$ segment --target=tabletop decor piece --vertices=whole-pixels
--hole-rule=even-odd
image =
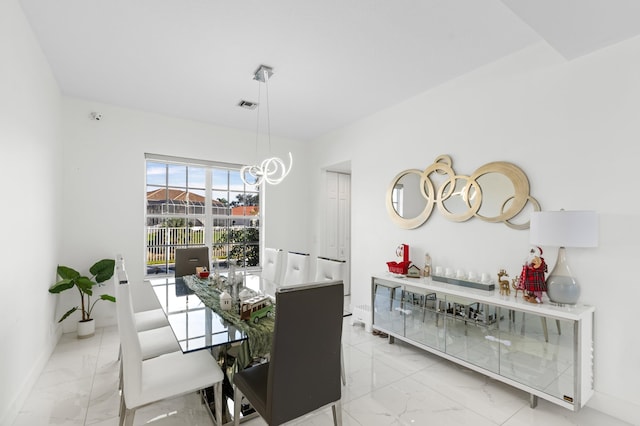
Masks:
[[[239,367],[244,368],[255,358],[263,357],[270,352],[274,326],[274,321],[273,317],[267,317],[256,323],[242,320],[239,311],[239,304],[236,300],[232,300],[233,309],[229,310],[223,310],[220,305],[220,298],[222,291],[216,287],[209,285],[208,280],[201,279],[192,274],[182,277],[185,283],[207,307],[211,309],[225,321],[248,335],[248,345],[245,341],[240,347],[240,352],[238,356]],[[246,287],[246,290],[253,293],[257,297],[258,293]],[[277,310],[277,305],[273,308]]]
[[[412,278],[420,278],[422,272],[420,268],[413,264],[409,266],[407,270],[407,277]]]
[[[80,294],[80,306],[76,306],[67,311],[59,320],[59,323],[67,318],[77,310],[81,310],[81,319],[78,324],[78,338],[92,337],[95,333],[95,325],[93,320],[91,314],[96,303],[101,300],[116,302],[115,297],[105,294],[100,295],[92,304],[91,300],[94,285],[101,286],[101,284],[112,277],[114,272],[115,263],[115,259],[102,259],[91,266],[89,270],[91,276],[89,277],[82,275],[74,269],[66,266],[59,265],[57,268],[57,274],[60,279],[49,288],[49,292],[55,294],[76,287]]]
[[[508,279],[503,279],[503,277],[509,277],[509,276],[505,269],[501,269],[498,273],[498,280],[500,292],[500,295],[504,295],[509,296],[510,294],[510,283]]]
[[[408,268],[411,263],[409,259],[409,245],[405,244],[400,244],[396,250],[396,255],[403,260],[401,262],[393,261],[387,262],[388,269],[391,273],[399,275],[406,275],[408,271]]]
[[[229,293],[225,290],[220,294],[219,299],[220,309],[224,311],[230,311],[232,308],[232,298]]]
[[[511,287],[515,292],[515,297],[517,300],[518,294],[518,292],[521,291],[524,293],[524,290],[522,286],[520,281],[521,277],[520,276],[516,276],[516,277],[512,279]]]
[[[239,292],[239,300],[241,304],[247,300],[253,297],[252,293],[249,289],[245,288]]]
[[[524,300],[531,303],[542,303],[542,294],[547,291],[547,287],[545,279],[545,274],[547,271],[547,265],[542,255],[542,249],[539,247],[532,247],[529,254],[524,263],[520,277],[519,286],[523,293]]]
[[[207,267],[196,267],[196,274],[201,278],[208,278],[210,274],[210,273],[207,269]]]
[[[271,299],[268,296],[260,295],[245,300],[240,302],[240,318],[246,321],[250,321],[257,323],[263,318],[274,316],[274,305]]]
[[[423,273],[422,275],[425,277],[430,277],[432,274],[432,262],[431,257],[429,253],[425,253],[425,259]]]
[[[441,276],[433,274],[431,278],[434,281],[465,287],[473,288],[488,291],[495,291],[495,285],[493,281],[489,280],[485,281],[481,280],[471,280],[463,278],[458,278],[451,276]]]

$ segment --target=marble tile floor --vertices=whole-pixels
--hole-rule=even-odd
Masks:
[[[523,426],[544,425],[617,426],[625,423],[587,407],[576,413],[539,399],[538,408],[530,409],[527,394],[398,341],[391,345],[384,339],[365,332],[361,324],[352,325],[348,316],[344,323],[343,339],[347,385],[343,389],[343,422],[344,426],[361,425],[426,425]],[[94,338],[79,341],[73,333],[63,335],[26,403],[15,420],[13,426],[68,425],[118,426],[118,365],[117,356],[119,340],[116,326],[98,329]],[[138,409],[134,425],[170,426],[175,425],[213,425],[197,395],[193,394]],[[333,425],[331,410],[327,409],[292,422],[293,425]],[[262,426],[266,423],[258,418],[242,423],[248,426]]]

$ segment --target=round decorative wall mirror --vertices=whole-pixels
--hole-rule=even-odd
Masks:
[[[529,182],[524,172],[512,163],[504,162],[494,162],[483,165],[469,176],[457,175],[452,168],[452,159],[447,155],[441,155],[429,166],[424,170],[414,169],[405,170],[394,177],[386,193],[386,207],[391,218],[402,228],[411,229],[419,227],[428,219],[436,205],[440,213],[449,220],[459,222],[475,217],[487,222],[501,222],[514,229],[529,229],[528,213],[541,210],[538,202],[529,193]]]
[[[395,177],[392,184],[387,191],[387,209],[389,213],[401,227],[408,229],[416,228],[426,221],[430,214],[434,203],[433,197],[424,192],[422,185],[422,171],[417,169],[409,169],[402,172]]]

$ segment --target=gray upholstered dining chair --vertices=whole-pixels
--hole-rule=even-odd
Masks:
[[[209,248],[205,246],[198,247],[176,248],[175,253],[175,277],[178,278],[187,275],[192,275],[196,273],[196,267],[206,267],[207,270],[210,270]]]
[[[341,400],[341,342],[343,318],[343,281],[333,281],[298,285],[279,288],[276,294],[276,314],[270,361],[234,373],[234,421],[237,426],[240,420],[240,408],[243,395],[268,425],[278,425],[300,417],[332,404],[334,425],[342,425]]]

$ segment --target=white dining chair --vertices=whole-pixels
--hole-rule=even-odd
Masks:
[[[345,260],[339,260],[323,257],[317,256],[316,262],[315,281],[327,281],[344,280],[345,268]]]
[[[309,254],[295,252],[289,251],[287,254],[287,259],[283,281],[283,285],[287,286],[304,283],[308,281],[309,276],[310,258]]]
[[[164,312],[161,308],[152,308],[136,311],[134,307],[137,305],[148,306],[152,306],[157,304],[156,298],[151,289],[141,289],[137,292],[131,291],[132,304],[132,308],[134,312],[134,316],[135,326],[137,331],[144,331],[169,326],[169,323]],[[124,281],[128,282],[128,278],[126,274],[124,258],[121,254],[117,254],[116,257],[115,275],[117,279],[116,285]],[[144,303],[136,303],[133,293],[140,297],[147,299]],[[120,272],[125,273],[120,275]]]
[[[333,259],[325,257],[318,256],[316,260],[315,282],[330,281],[344,281],[345,277],[345,265],[346,261]],[[346,375],[344,365],[344,356],[341,352],[341,377],[343,385],[346,385]]]
[[[163,354],[181,350],[180,346],[163,312],[162,312],[164,319],[164,326],[152,328],[139,331],[137,325],[139,324],[135,323],[136,329],[140,343],[142,355],[143,359],[149,359]],[[127,304],[130,308],[130,314],[134,319],[134,323],[137,318],[137,314],[133,310],[133,306],[131,294],[129,286],[129,291],[118,298],[116,298],[117,302],[122,302]],[[121,270],[116,272],[118,283],[115,284],[117,293],[121,285],[129,285],[126,271]],[[125,301],[121,300],[122,297],[128,297],[129,300]]]
[[[184,354],[179,351],[166,354],[143,361],[140,342],[135,327],[131,304],[129,284],[121,284],[116,287],[118,328],[122,347],[123,381],[120,410],[120,425],[132,426],[136,409],[156,402],[194,392],[213,386],[214,390],[216,421],[218,425],[222,425],[222,389],[223,373],[216,361],[208,351],[200,351]]]
[[[182,350],[163,312],[163,316],[167,325],[140,331],[136,330],[140,342],[141,354],[143,360],[150,359],[164,354]],[[127,303],[131,310],[131,315],[134,319],[135,326],[136,315],[133,311],[133,304],[130,290],[125,294],[119,295],[119,285],[128,285],[128,278],[126,272],[121,268],[116,268],[114,285],[116,293],[116,302]],[[123,363],[121,362],[119,375],[119,389],[122,389],[123,373]],[[121,361],[122,349],[122,344],[120,347],[118,358]],[[128,301],[122,301],[122,297],[128,297]]]
[[[281,279],[283,251],[282,249],[270,248],[265,248],[263,257],[261,277],[264,279],[273,283],[280,283]]]

